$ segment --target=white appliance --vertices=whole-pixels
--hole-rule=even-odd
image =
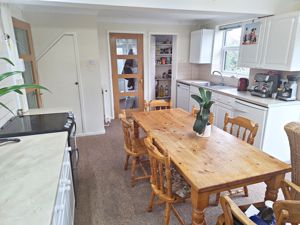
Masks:
[[[189,98],[189,104],[188,111],[190,112],[192,111],[192,107],[195,106],[196,108],[200,108],[199,107],[198,101],[197,103],[191,96],[192,94],[199,95],[199,87],[202,86],[209,86],[210,83],[208,81],[204,81],[198,80],[200,81],[192,81],[191,83],[189,96],[188,100]]]
[[[177,108],[181,108],[187,111],[189,111],[189,101],[186,100],[189,99],[190,91],[190,85],[177,82],[177,86],[176,89],[177,93],[176,98],[176,106]]]
[[[244,101],[236,99],[235,102],[234,112],[234,116],[242,116],[254,121],[258,123],[259,125],[258,131],[255,139],[254,146],[258,147],[258,148],[262,149],[264,135],[264,131],[265,127],[267,114],[268,108],[264,107],[254,104]]]

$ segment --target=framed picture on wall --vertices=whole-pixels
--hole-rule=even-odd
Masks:
[[[244,29],[243,32],[242,39],[243,37],[242,44],[243,45],[250,45],[257,44],[259,39],[259,32],[261,24],[260,22],[256,22],[252,23],[246,24]]]

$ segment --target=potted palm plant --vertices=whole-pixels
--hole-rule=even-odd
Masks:
[[[40,85],[34,84],[23,84],[19,85],[5,86],[0,88],[0,97],[1,97],[11,92],[15,92],[22,95],[24,93],[20,90],[29,88],[36,89],[43,89],[49,91],[48,89]],[[7,72],[0,74],[0,84],[1,86],[1,81],[5,80],[5,79],[14,75],[17,74],[22,73],[19,71],[9,71],[11,72]],[[2,107],[6,109],[12,113],[13,115],[14,113],[14,112],[0,100],[0,109]],[[0,60],[2,60],[11,65],[14,66],[14,63],[9,59],[4,57],[0,57]]]
[[[214,101],[211,100],[212,92],[201,87],[199,87],[199,95],[191,95],[191,96],[194,100],[198,102],[200,109],[198,113],[197,114],[195,122],[193,128],[197,135],[202,137],[206,137],[210,136],[211,124],[209,123],[210,109],[214,102]]]

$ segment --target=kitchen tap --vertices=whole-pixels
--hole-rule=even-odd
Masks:
[[[212,72],[212,75],[220,75],[221,77],[221,83],[217,84],[221,86],[222,86],[226,85],[224,83],[224,79],[223,74],[219,71],[216,70]]]

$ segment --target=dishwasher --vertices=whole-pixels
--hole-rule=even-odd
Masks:
[[[259,125],[258,131],[255,139],[254,146],[260,148],[258,149],[262,149],[263,139],[264,130],[266,121],[268,108],[251,103],[242,100],[236,99],[235,102],[234,112],[235,116],[242,116],[254,121]]]
[[[189,111],[189,101],[188,101],[190,93],[190,85],[185,84],[178,82],[177,81],[176,93],[177,91],[176,98],[176,106],[177,108],[181,108],[185,110],[185,111]]]

